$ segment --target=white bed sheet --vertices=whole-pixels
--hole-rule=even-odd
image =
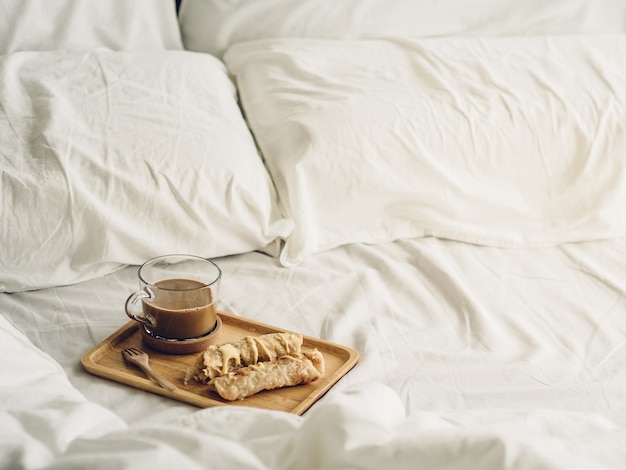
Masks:
[[[80,356],[126,322],[122,307],[126,295],[136,287],[136,266],[78,285],[0,296],[2,360],[0,390],[0,420],[12,439],[4,441],[1,462],[34,462],[66,467],[112,463],[126,469],[140,456],[146,464],[180,461],[184,454],[190,466],[257,468],[347,468],[410,468],[419,463],[436,468],[583,468],[619,468],[626,458],[626,395],[624,294],[626,285],[626,238],[537,249],[499,249],[428,238],[372,246],[356,244],[321,253],[293,268],[280,267],[276,259],[256,252],[216,260],[224,272],[221,308],[226,311],[356,348],[361,353],[358,365],[302,417],[235,407],[221,407],[203,410],[92,376],[80,368]],[[32,404],[40,427],[31,427],[24,412]],[[40,386],[44,396],[27,392]]]

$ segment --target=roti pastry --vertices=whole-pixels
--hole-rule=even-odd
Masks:
[[[316,349],[303,353],[283,356],[273,361],[257,363],[215,378],[212,384],[216,391],[223,399],[231,401],[245,398],[264,390],[272,390],[278,388],[308,383],[318,379],[324,374],[325,364],[322,353]]]
[[[185,383],[192,379],[205,383],[209,383],[217,377],[225,375],[238,369],[263,362],[274,361],[280,357],[300,354],[303,340],[303,335],[289,332],[281,333],[274,333],[258,336],[247,336],[238,341],[209,346],[206,351],[199,355],[194,366],[187,371]]]

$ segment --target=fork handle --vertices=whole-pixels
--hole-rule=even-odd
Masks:
[[[166,379],[152,370],[149,366],[146,366],[138,364],[141,368],[148,376],[154,380],[162,387],[172,392],[176,392],[179,388]]]

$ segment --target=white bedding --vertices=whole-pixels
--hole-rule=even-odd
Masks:
[[[522,2],[515,0],[440,0],[436,1],[402,0],[344,0],[339,3],[334,0],[195,0],[182,3],[180,14],[182,40],[187,50],[202,51],[220,56],[233,44],[260,39],[293,37],[339,39],[376,38],[395,36],[428,37],[458,36],[463,37],[594,34],[624,33],[626,5],[622,0],[527,0]]]
[[[272,247],[278,237],[288,235],[291,225],[277,210],[274,187],[262,163],[236,101],[236,89],[228,77],[224,64],[211,56],[182,51],[136,53],[100,50],[88,52],[20,52],[0,57],[0,130],[6,137],[0,145],[2,216],[1,237],[13,249],[0,252],[0,292],[12,292],[73,283],[106,274],[128,264],[137,264],[162,253],[177,251],[212,257]]]
[[[122,0],[105,0],[93,3],[79,0],[58,0],[51,2],[44,0],[4,0],[0,6],[0,55],[18,51],[89,50],[105,47],[115,50],[178,50],[183,48],[180,31],[174,13],[173,1],[167,0],[136,0],[129,2]]]
[[[341,2],[310,0],[184,0],[177,19],[173,0],[98,0],[97,7],[76,0],[6,1],[0,7],[0,469],[78,468],[370,469],[623,469],[626,462],[626,246],[624,209],[626,128],[625,3],[620,0],[445,0],[356,0]],[[202,409],[89,374],[81,367],[80,357],[127,322],[123,301],[137,286],[137,264],[168,251],[213,258],[223,271],[219,306],[223,311],[354,348],[359,352],[359,363],[302,416],[233,404]]]
[[[273,179],[285,212],[296,224],[280,256],[284,265],[296,264],[309,255],[351,242],[377,243],[428,235],[491,246],[544,246],[619,236],[626,233],[626,219],[623,203],[626,198],[626,69],[621,58],[626,56],[626,38],[622,35],[605,36],[415,39],[406,37],[365,41],[290,39],[266,40],[234,45],[223,58],[234,75],[245,113]]]
[[[626,458],[623,441],[626,436],[626,375],[623,370],[626,318],[622,314],[626,239],[567,245],[557,248],[511,250],[475,246],[429,238],[371,246],[355,244],[318,255],[290,270],[280,267],[275,259],[256,252],[217,260],[224,272],[221,308],[226,311],[356,348],[361,354],[359,364],[301,419],[281,413],[230,407],[202,410],[87,374],[78,363],[82,354],[127,322],[121,306],[126,294],[136,286],[134,267],[83,284],[0,296],[0,312],[33,343],[32,347],[6,324],[2,329],[3,421],[27,410],[34,412],[41,426],[11,428],[9,442],[29,442],[26,457],[64,467],[73,461],[82,464],[97,456],[99,465],[114,460],[130,465],[138,454],[159,463],[185,455],[195,463],[212,468],[232,468],[234,458],[241,458],[241,468],[375,468],[386,459],[388,468],[410,468],[416,462],[436,468],[510,468],[617,468]],[[34,383],[40,384],[45,370],[47,398],[32,393]],[[25,458],[7,451],[3,455],[18,462]],[[128,442],[130,438],[143,441],[141,446]],[[87,428],[74,429],[75,419]],[[9,377],[25,376],[16,383]]]

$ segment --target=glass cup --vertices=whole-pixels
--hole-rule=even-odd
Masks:
[[[147,260],[138,271],[140,290],[133,293],[126,299],[125,310],[130,318],[141,323],[146,332],[153,337],[171,340],[182,340],[198,338],[208,334],[214,329],[217,323],[217,307],[221,275],[221,271],[215,263],[200,257],[189,255],[166,255]]]

